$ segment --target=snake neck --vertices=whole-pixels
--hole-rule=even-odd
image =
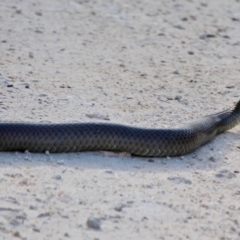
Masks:
[[[233,109],[230,109],[223,112],[221,112],[215,115],[219,118],[218,129],[218,133],[221,133],[226,131],[229,130],[234,127],[240,123],[240,101],[238,101],[238,102],[234,107]]]

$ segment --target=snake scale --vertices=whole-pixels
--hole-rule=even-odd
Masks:
[[[54,124],[30,123],[14,122],[0,123],[0,151],[23,151],[27,150],[31,152],[43,152],[48,151],[52,153],[70,152],[91,151],[101,150],[129,152],[133,155],[155,157],[183,155],[193,151],[202,145],[208,142],[218,134],[228,130],[240,123],[240,101],[232,108],[215,114],[206,116],[197,121],[183,127],[174,129],[151,129],[128,126],[118,124],[96,123],[76,123]]]

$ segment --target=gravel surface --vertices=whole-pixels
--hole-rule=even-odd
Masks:
[[[1,0],[0,5],[0,113],[2,121],[63,122],[112,122],[144,127],[175,127],[204,115],[213,113],[232,106],[239,100],[240,84],[240,0],[197,1],[151,1],[101,0],[97,1],[39,0],[20,1],[16,0]],[[101,152],[61,154],[4,153],[0,153],[0,239],[96,239],[240,239],[240,166],[239,162],[240,148],[240,125],[215,139],[209,144],[186,156],[170,158],[140,158],[122,154]]]

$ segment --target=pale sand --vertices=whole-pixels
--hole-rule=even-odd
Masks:
[[[240,83],[239,79],[240,69],[240,1],[202,1],[115,1],[101,0],[97,1],[37,0],[20,1],[14,0],[2,0],[0,4],[0,48],[1,52],[0,65],[0,108],[1,120],[39,121],[65,122],[74,121],[101,121],[88,118],[85,114],[101,114],[114,122],[146,127],[175,127],[193,119],[230,107],[239,100]],[[195,239],[240,239],[240,167],[239,163],[240,145],[240,125],[229,132],[218,137],[209,144],[193,153],[183,157],[155,159],[150,163],[148,158],[141,158],[101,153],[55,154],[0,153],[0,239],[11,239],[15,236],[24,239]],[[87,227],[86,222],[89,217],[99,218],[101,230],[95,230]],[[181,100],[175,100],[177,95]]]

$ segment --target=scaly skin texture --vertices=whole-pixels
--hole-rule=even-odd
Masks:
[[[196,122],[178,129],[150,129],[127,126],[116,124],[94,123],[62,124],[40,124],[12,122],[10,123],[0,123],[0,151],[23,151],[27,150],[31,152],[43,152],[48,151],[53,153],[68,152],[93,151],[99,150],[114,151],[121,151],[128,152],[134,155],[143,156],[153,156],[157,157],[182,155],[190,152],[213,139],[216,135],[232,128],[240,123],[240,100],[233,109],[214,114],[207,116]]]

